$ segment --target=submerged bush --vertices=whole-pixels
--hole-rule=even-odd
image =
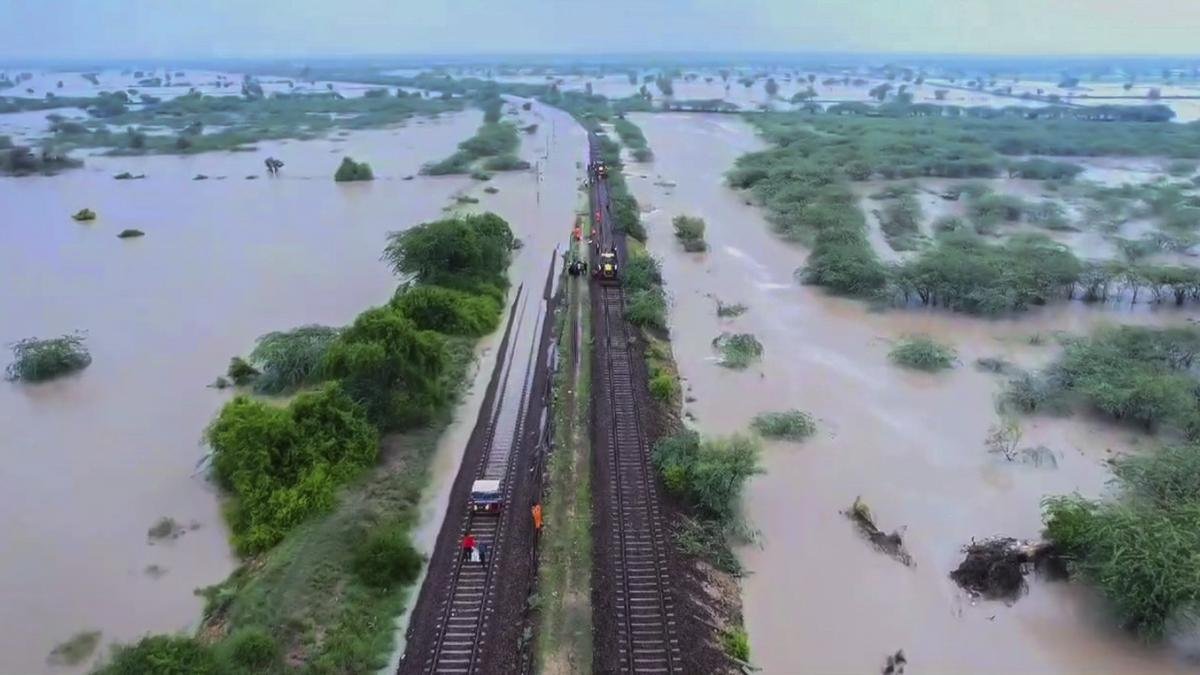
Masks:
[[[378,451],[378,436],[361,407],[335,383],[317,391],[299,394],[285,409],[239,395],[226,404],[205,433],[213,449],[213,470],[218,483],[234,497],[226,509],[235,548],[244,555],[259,552],[277,543],[288,531],[308,517],[333,507],[335,489],[374,462]]]
[[[226,374],[228,378],[234,385],[241,386],[248,384],[261,373],[245,360],[236,356],[231,358]]]
[[[523,160],[514,154],[503,154],[485,159],[482,164],[483,169],[489,171],[521,171],[531,169],[531,164],[527,161]]]
[[[754,335],[746,333],[733,334],[729,333],[723,333],[714,339],[712,344],[721,354],[720,365],[735,369],[743,369],[747,367],[754,361],[760,358],[763,353],[763,346]]]
[[[751,427],[762,436],[770,438],[782,438],[787,440],[800,441],[812,435],[816,429],[815,422],[810,414],[793,409],[788,411],[762,413],[754,417],[751,423]]]
[[[952,348],[941,344],[926,336],[911,336],[900,340],[897,344],[889,353],[889,358],[896,364],[910,368],[930,372],[934,372],[953,367],[958,355]]]
[[[682,215],[678,215],[672,219],[676,238],[680,240],[685,250],[689,252],[701,252],[707,250],[708,246],[704,238],[705,230],[705,221],[701,218]]]
[[[13,353],[13,362],[6,367],[7,379],[15,381],[40,382],[86,368],[91,362],[91,357],[84,344],[84,337],[80,334],[69,334],[58,338],[48,339],[26,338],[10,345]]]
[[[261,372],[254,383],[256,392],[271,395],[283,393],[321,380],[323,376],[321,369],[324,357],[330,346],[339,334],[341,329],[313,324],[299,327],[288,331],[272,332],[259,337],[249,359]],[[235,375],[231,363],[230,378],[237,384],[242,384]]]
[[[507,286],[505,272],[514,246],[515,240],[507,221],[492,213],[485,213],[423,223],[407,230],[390,233],[383,257],[398,275],[411,277],[416,283],[442,286],[466,290],[475,290],[481,283],[503,288]]]
[[[146,234],[142,231],[137,229],[124,229],[116,236],[123,239],[130,238],[136,238],[144,236]]]
[[[335,174],[335,181],[340,182],[363,181],[368,181],[373,180],[374,176],[370,165],[365,162],[357,162],[349,157],[344,157]]]
[[[1114,501],[1090,501],[1077,495],[1049,498],[1044,502],[1045,536],[1066,556],[1072,574],[1098,589],[1126,627],[1149,639],[1162,638],[1175,620],[1184,625],[1196,620],[1200,594],[1200,533],[1200,446],[1165,449],[1151,454],[1117,460],[1114,469],[1122,490]]]
[[[143,638],[133,645],[125,645],[114,648],[111,660],[97,671],[96,675],[216,675],[223,671],[211,650],[193,638],[180,635],[154,635]]]
[[[421,556],[411,545],[407,528],[397,523],[389,523],[375,526],[355,548],[353,562],[354,571],[363,583],[374,588],[384,589],[413,583],[419,574],[423,561]]]

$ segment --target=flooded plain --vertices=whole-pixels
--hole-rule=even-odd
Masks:
[[[987,320],[924,310],[873,312],[863,303],[830,297],[793,281],[793,271],[804,262],[805,251],[774,238],[762,212],[723,184],[723,174],[740,154],[762,147],[749,125],[729,116],[633,114],[657,157],[653,163],[627,165],[631,187],[645,208],[650,250],[661,259],[670,296],[672,342],[696,427],[709,435],[744,431],[756,413],[798,407],[818,418],[818,435],[801,444],[768,442],[763,457],[765,473],[751,481],[744,504],[747,519],[761,534],[739,553],[750,574],[743,580],[745,617],[754,663],[768,672],[878,673],[887,654],[904,649],[914,669],[930,673],[1185,672],[1169,653],[1144,647],[1106,623],[1094,600],[1081,587],[1032,581],[1030,593],[1013,605],[973,601],[947,578],[970,539],[1001,535],[1035,539],[1040,531],[1039,499],[1048,494],[1102,495],[1108,475],[1105,459],[1153,444],[1144,434],[1081,415],[1064,419],[1022,418],[1022,447],[1043,445],[1054,451],[1056,468],[1010,463],[986,451],[984,438],[998,418],[993,405],[1003,379],[972,367],[978,357],[997,356],[1033,368],[1054,358],[1057,332],[1080,333],[1107,322],[1178,323],[1196,315],[1171,308],[1093,306],[1067,302],[1009,319]],[[901,370],[886,357],[897,337],[924,332],[955,346],[961,363],[951,372],[932,375]],[[872,508],[881,529],[901,529],[916,565],[908,568],[871,548],[843,513],[859,495]],[[722,331],[753,332],[766,347],[763,361],[740,373],[717,366],[711,342]],[[709,253],[685,254],[672,236],[671,218],[682,213],[706,219]],[[748,304],[749,311],[737,319],[717,319],[715,299]]]
[[[325,140],[259,143],[257,152],[116,158],[88,157],[85,167],[52,177],[0,178],[0,201],[7,209],[0,235],[0,343],[85,330],[94,363],[79,374],[39,386],[0,381],[0,461],[0,509],[5,515],[0,583],[0,673],[74,672],[45,663],[51,648],[81,630],[102,630],[102,653],[112,641],[130,641],[147,632],[186,630],[198,622],[203,601],[192,590],[222,581],[234,567],[216,493],[196,467],[204,454],[200,433],[231,393],[208,388],[234,355],[247,353],[258,335],[309,323],[344,325],[365,307],[388,300],[397,283],[380,256],[388,232],[440,217],[451,196],[473,182],[465,176],[408,179],[423,163],[449,155],[481,122],[478,110],[413,120],[402,127],[359,132]],[[372,164],[377,179],[372,183],[336,184],[331,176],[345,153]],[[186,532],[176,539],[151,544],[146,531],[162,517],[174,518]],[[287,162],[279,178],[265,177],[262,160],[271,154]],[[91,224],[77,224],[69,215],[86,206],[99,214]],[[121,240],[116,234],[127,227],[145,231],[143,239]],[[114,181],[111,176],[122,171],[147,175],[144,180]]]

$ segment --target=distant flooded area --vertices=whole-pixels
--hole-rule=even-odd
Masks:
[[[322,140],[263,142],[255,152],[113,158],[88,157],[85,166],[53,177],[0,178],[0,200],[6,211],[0,238],[0,344],[82,330],[94,362],[83,372],[44,384],[0,382],[0,454],[7,468],[0,476],[0,510],[6,514],[0,611],[0,673],[76,672],[83,670],[47,665],[49,651],[79,631],[102,631],[100,654],[114,641],[128,642],[148,632],[172,632],[195,627],[204,601],[192,591],[222,581],[235,566],[215,491],[204,476],[202,431],[231,393],[209,388],[235,355],[246,353],[260,334],[309,323],[343,325],[366,307],[388,300],[396,278],[379,258],[386,233],[439,217],[454,195],[473,182],[466,176],[410,179],[423,163],[446,156],[480,124],[479,110],[409,120],[403,127],[353,132]],[[332,173],[346,155],[371,162],[377,179],[371,183],[335,184]],[[176,521],[174,533],[158,539],[147,532],[165,517]],[[270,155],[287,163],[278,177],[268,177],[262,163]],[[79,224],[70,215],[83,207],[96,211],[96,220]],[[144,231],[145,237],[120,240],[116,234],[129,227]],[[120,172],[146,175],[142,180],[114,181]]]
[[[973,367],[977,357],[1001,357],[1026,368],[1046,365],[1058,352],[1056,334],[1079,334],[1110,322],[1175,326],[1196,318],[1196,312],[1163,306],[1064,302],[1008,318],[981,319],[934,310],[873,310],[865,303],[835,298],[818,289],[797,284],[792,273],[805,262],[805,251],[774,236],[761,211],[724,184],[723,175],[739,155],[765,147],[748,124],[729,116],[634,114],[657,158],[652,162],[627,164],[625,171],[644,210],[651,252],[660,257],[669,294],[672,343],[687,397],[685,412],[706,435],[744,431],[755,414],[798,407],[817,418],[817,435],[801,444],[768,442],[763,473],[751,482],[743,508],[757,540],[742,549],[745,618],[755,664],[768,673],[823,672],[877,672],[884,656],[903,648],[914,672],[1163,673],[1187,671],[1165,650],[1147,648],[1105,621],[1096,601],[1080,586],[1031,580],[1029,595],[1013,605],[972,599],[948,578],[971,539],[1000,535],[1037,538],[1041,529],[1041,497],[1076,492],[1095,497],[1105,493],[1109,458],[1155,445],[1156,438],[1079,413],[1068,418],[1022,417],[1023,443],[1050,448],[1055,461],[1041,466],[1007,462],[986,450],[985,437],[998,418],[994,404],[1004,379]],[[900,337],[925,333],[955,347],[959,362],[951,372],[935,375],[904,370],[889,362],[888,351]],[[859,496],[869,505],[883,530],[900,529],[916,565],[907,567],[873,549],[844,514]],[[762,361],[741,372],[718,367],[711,340],[724,331],[753,333],[766,348]],[[671,219],[681,214],[705,218],[709,252],[685,253],[672,234]],[[739,318],[717,318],[717,300],[749,306]]]

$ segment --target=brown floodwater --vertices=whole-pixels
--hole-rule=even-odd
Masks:
[[[972,367],[976,358],[997,355],[1031,368],[1051,360],[1058,331],[1081,333],[1106,322],[1178,323],[1196,315],[1170,309],[1098,307],[1066,302],[1014,318],[987,320],[924,310],[873,312],[863,303],[829,297],[817,289],[796,284],[791,273],[804,262],[805,252],[772,236],[761,211],[722,184],[722,174],[739,154],[762,147],[749,125],[729,116],[634,115],[657,157],[653,163],[628,165],[632,188],[645,207],[650,249],[661,258],[670,297],[673,346],[697,428],[712,435],[743,431],[756,413],[795,407],[818,418],[819,432],[803,444],[767,442],[763,458],[765,472],[750,482],[743,509],[758,538],[739,552],[749,574],[743,581],[745,618],[755,663],[769,673],[878,673],[887,654],[904,648],[914,669],[929,673],[996,672],[1182,673],[1172,655],[1142,646],[1106,623],[1096,601],[1078,586],[1032,581],[1030,593],[1011,607],[991,602],[974,603],[947,578],[970,539],[999,535],[1034,538],[1040,531],[1039,500],[1049,493],[1103,494],[1108,476],[1105,458],[1153,444],[1144,434],[1081,415],[1066,419],[1022,418],[1023,446],[1045,445],[1055,452],[1057,469],[1007,462],[985,451],[984,436],[998,419],[993,402],[1003,380]],[[951,372],[935,375],[906,371],[888,362],[889,347],[901,335],[921,332],[955,345],[962,363]],[[900,528],[917,566],[909,568],[872,549],[842,513],[859,495],[871,506],[882,529]],[[716,366],[711,339],[725,330],[754,333],[765,346],[763,362],[739,373]],[[705,217],[710,253],[686,255],[673,239],[669,220],[680,213]],[[740,319],[717,319],[714,298],[749,305]]]
[[[423,163],[446,156],[479,125],[481,113],[470,111],[327,140],[262,143],[254,153],[211,153],[184,157],[88,158],[84,168],[48,178],[0,179],[0,343],[83,329],[94,361],[84,372],[39,386],[0,381],[0,511],[6,515],[0,537],[0,673],[73,672],[46,664],[49,650],[80,630],[103,630],[103,644],[132,640],[146,632],[186,630],[198,621],[203,601],[192,590],[222,581],[234,567],[216,493],[196,466],[205,453],[200,433],[231,393],[207,388],[235,354],[246,354],[259,334],[308,323],[345,324],[365,307],[387,301],[397,282],[379,258],[387,232],[439,217],[452,195],[473,183],[465,177],[403,179]],[[371,163],[378,179],[365,184],[335,184],[331,177],[343,153]],[[164,515],[194,529],[173,541],[149,544],[146,530]],[[263,158],[271,154],[287,162],[279,178],[263,177]],[[100,216],[91,224],[77,224],[69,215],[87,206]],[[115,235],[124,228],[142,229],[146,237],[123,241]],[[145,180],[113,181],[120,171],[147,174]]]

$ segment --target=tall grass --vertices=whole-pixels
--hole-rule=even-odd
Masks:
[[[314,383],[322,379],[322,363],[330,346],[342,330],[338,328],[312,324],[285,331],[272,332],[259,337],[253,350],[249,356],[250,363],[257,367],[259,374],[254,380],[255,391],[262,394],[275,395],[295,390],[305,385]]]

